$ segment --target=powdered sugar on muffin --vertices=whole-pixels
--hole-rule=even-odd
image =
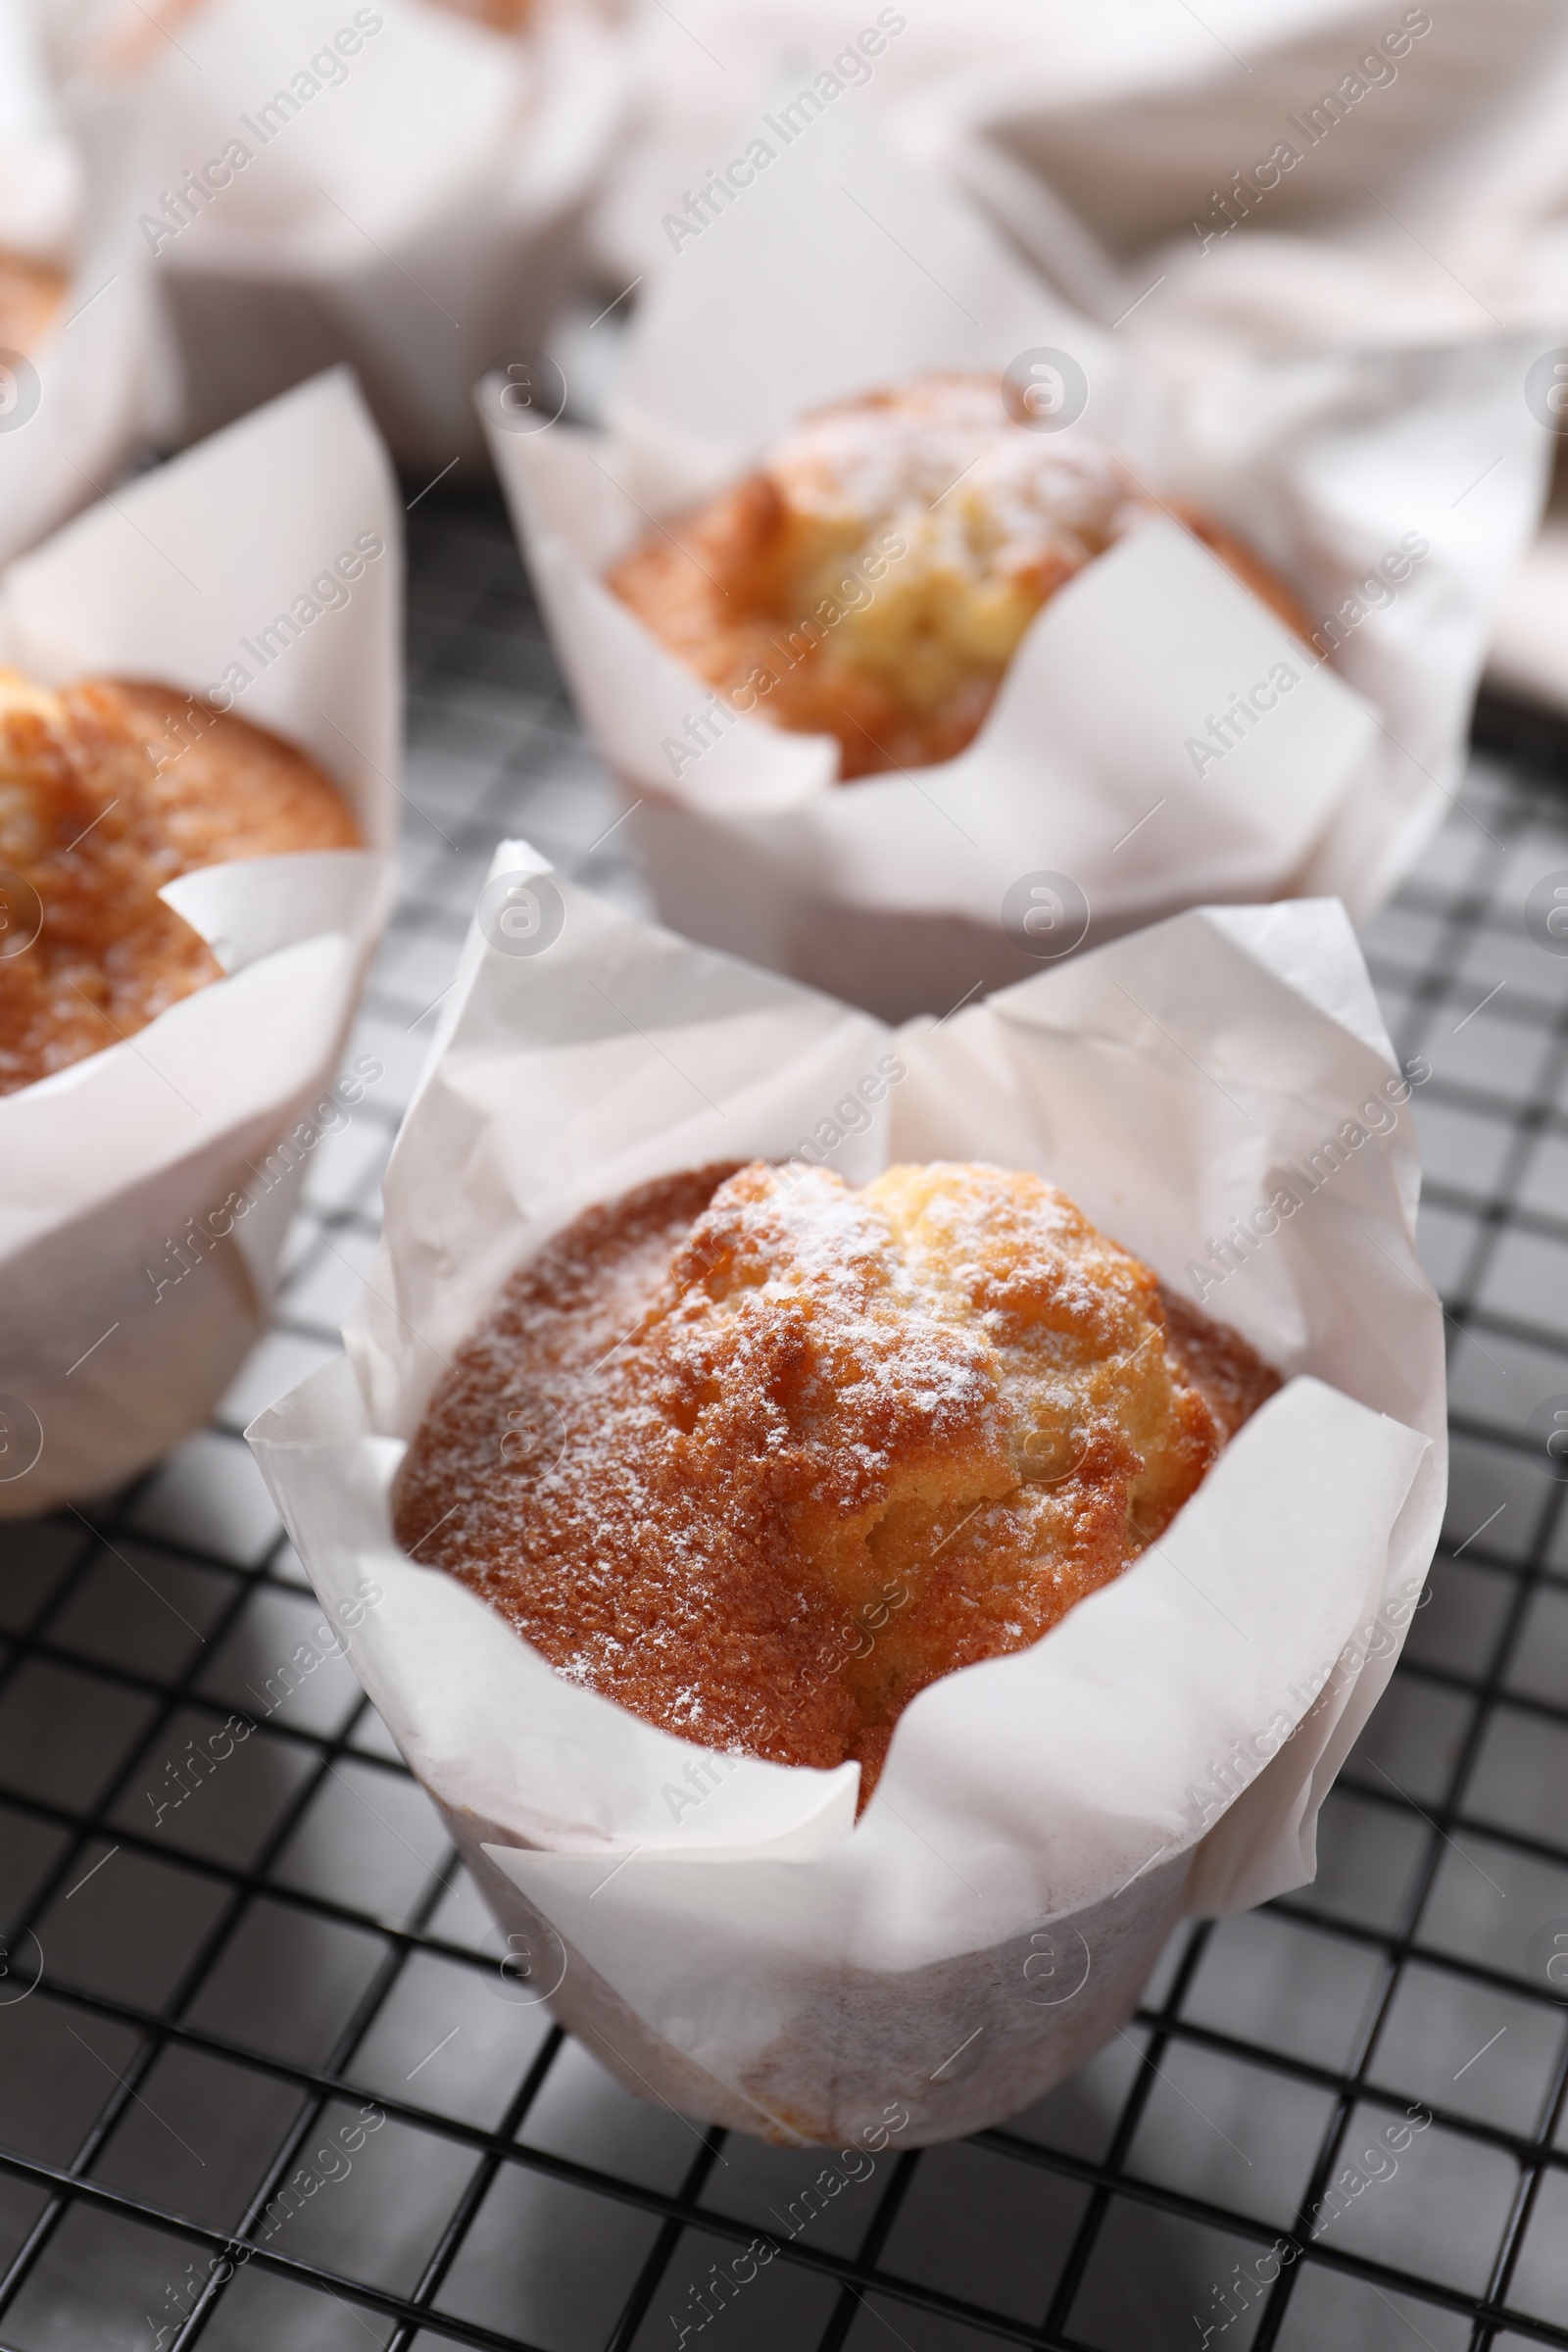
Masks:
[[[610,571],[610,585],[664,643],[742,712],[795,731],[836,735],[844,779],[953,759],[975,737],[1021,639],[1048,599],[1159,507],[1106,445],[1082,432],[1046,436],[1022,427],[1007,411],[998,378],[942,373],[821,410],[786,433],[758,470],[694,513],[652,530]],[[1295,628],[1305,628],[1293,599],[1243,547],[1204,515],[1168,509]]]
[[[856,1757],[867,1795],[905,1704],[942,1674],[1029,1644],[1161,1533],[1237,1425],[1278,1383],[1237,1336],[1188,1312],[1174,1329],[1155,1277],[1039,1177],[966,1162],[896,1167],[857,1192],[828,1170],[753,1165],[668,1177],[580,1218],[517,1273],[434,1397],[401,1473],[394,1523],[407,1549],[467,1583],[558,1668],[665,1729],[720,1748],[826,1768]],[[1206,1363],[1186,1340],[1200,1325]]]

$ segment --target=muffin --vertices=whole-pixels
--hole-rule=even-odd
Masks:
[[[31,354],[44,339],[58,312],[67,282],[63,270],[0,248],[0,353]],[[5,404],[7,387],[0,377],[0,415]]]
[[[142,1030],[160,1011],[222,974],[203,939],[156,895],[166,884],[197,867],[278,853],[361,846],[353,816],[337,789],[306,757],[274,736],[167,685],[94,678],[56,691],[37,686],[14,671],[0,671],[0,910],[11,940],[0,937],[0,1094],[14,1091]]]
[[[500,33],[516,34],[529,29],[536,11],[536,0],[439,0],[439,4],[458,14],[466,16]]]
[[[1161,507],[1136,483],[1107,445],[1081,434],[1043,435],[1013,421],[997,378],[941,373],[817,411],[783,438],[759,470],[697,510],[646,534],[608,574],[608,585],[664,644],[738,710],[790,730],[834,735],[840,744],[842,780],[951,760],[974,739],[1029,622],[1064,582]],[[1178,518],[1303,638],[1308,624],[1293,597],[1241,543],[1194,511],[1177,509]]]
[[[566,1676],[693,1742],[789,1765],[860,1764],[862,1803],[873,1787],[900,1712],[918,1691],[955,1669],[1028,1646],[1160,1536],[1233,1434],[1280,1383],[1246,1342],[1164,1291],[1154,1275],[1038,1176],[976,1163],[899,1164],[857,1191],[826,1168],[758,1163],[671,1175],[582,1215],[519,1269],[454,1361],[407,1452],[394,1500],[395,1533],[413,1558],[457,1576]]]
[[[121,76],[140,72],[159,51],[159,43],[172,40],[175,29],[203,11],[205,0],[157,0],[151,9],[141,6],[141,0],[131,0],[131,7],[117,14],[91,44],[87,62],[98,72]],[[431,0],[431,4],[476,21],[501,33],[516,33],[530,28],[538,0]],[[360,20],[373,12],[361,8],[349,20],[370,38],[384,21],[367,28]]]

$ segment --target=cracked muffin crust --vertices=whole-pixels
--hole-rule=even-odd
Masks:
[[[1027,626],[1059,586],[1161,508],[1105,444],[1083,434],[1042,435],[1015,422],[995,377],[939,373],[826,408],[804,418],[748,477],[686,515],[649,531],[609,572],[609,585],[656,635],[738,710],[793,731],[832,734],[840,744],[842,780],[953,759],[975,738]],[[1167,509],[1301,637],[1309,625],[1292,594],[1234,537],[1192,508]]]
[[[1029,1645],[1161,1534],[1235,1431],[1280,1383],[1241,1338],[1163,1293],[1154,1275],[1039,1177],[970,1162],[896,1166],[858,1191],[826,1169],[758,1163],[673,1175],[585,1213],[515,1273],[437,1392],[404,1461],[395,1501],[395,1533],[414,1558],[458,1576],[564,1674],[690,1740],[785,1763],[828,1767],[856,1758],[868,1796],[903,1706],[954,1669]]]
[[[91,679],[54,691],[0,669],[0,911],[19,936],[36,924],[36,937],[19,953],[0,954],[0,1094],[15,1091],[139,1031],[169,1005],[222,975],[206,943],[156,894],[178,875],[219,862],[294,851],[360,846],[359,832],[342,795],[307,758],[279,738],[168,686],[142,682]]]

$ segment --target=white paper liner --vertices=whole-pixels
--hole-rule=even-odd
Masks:
[[[387,1175],[384,1244],[346,1333],[351,1361],[321,1370],[255,1423],[247,1435],[324,1605],[363,1596],[353,1662],[412,1768],[437,1801],[536,1987],[634,2091],[777,2138],[839,2139],[902,2102],[904,2145],[965,2132],[1029,2103],[1122,2023],[1178,1909],[1217,1912],[1256,1902],[1311,1878],[1316,1809],[1389,1673],[1437,1537],[1445,1481],[1442,1317],[1412,1242],[1419,1169],[1406,1099],[1345,911],[1328,902],[1189,913],[958,1013],[900,1029],[648,926],[562,883],[565,927],[547,953],[512,958],[473,934]],[[872,1803],[852,1828],[856,1766],[827,1774],[706,1756],[553,1672],[465,1587],[403,1556],[390,1538],[389,1483],[441,1370],[514,1265],[586,1205],[659,1174],[722,1158],[826,1150],[853,1090],[891,1053],[905,1072],[875,1108],[849,1113],[831,1161],[858,1182],[897,1157],[978,1156],[1040,1170],[1174,1284],[1281,1182],[1271,1172],[1340,1137],[1338,1167],[1207,1300],[1288,1375],[1157,1545],[1030,1650],[946,1678],[905,1711]],[[494,873],[545,870],[524,843],[499,849]]]
[[[1212,368],[1216,353],[1303,355],[1354,342],[1423,354],[1432,344],[1491,340],[1502,326],[1524,330],[1527,364],[1568,335],[1568,251],[1560,229],[1568,182],[1568,30],[1557,11],[1463,0],[1456,6],[1415,12],[1314,6],[1266,23],[1248,13],[1187,24],[1186,52],[1123,38],[1098,74],[1073,69],[1059,25],[971,59],[967,73],[924,80],[896,120],[900,142],[978,199],[1057,285],[1104,321],[1157,285],[1125,324],[1128,336],[1168,364]],[[1487,671],[1497,690],[1564,709],[1562,528],[1549,525],[1499,601]],[[1324,92],[1338,93],[1339,120],[1322,106]],[[1233,200],[1237,171],[1252,181]]]
[[[490,432],[548,621],[584,721],[638,807],[631,820],[663,917],[691,935],[816,982],[889,1016],[932,1010],[1034,967],[1001,923],[1004,895],[1032,872],[1066,873],[1088,901],[1091,943],[1196,901],[1334,893],[1360,918],[1379,903],[1449,806],[1494,605],[1527,541],[1542,496],[1541,435],[1518,397],[1522,360],[1512,344],[1228,364],[1202,375],[1129,352],[1031,277],[974,213],[882,150],[848,107],[810,122],[656,283],[638,319],[608,434]],[[1081,572],[1033,622],[977,741],[955,761],[837,786],[838,746],[740,716],[695,757],[688,719],[713,697],[603,585],[603,569],[658,516],[739,475],[805,410],[933,368],[995,368],[1042,347],[1073,354],[1090,382],[1081,429],[1109,441],[1160,496],[1194,502],[1246,538],[1318,615],[1358,612],[1328,666],[1176,524],[1161,517]],[[1282,665],[1297,682],[1219,759],[1210,718]],[[1403,579],[1355,589],[1389,558]]]
[[[80,163],[59,118],[45,64],[39,18],[26,0],[0,0],[0,247],[40,260],[60,260],[69,252],[84,200]]]
[[[366,1085],[327,1094],[368,956],[388,905],[401,716],[399,502],[383,450],[350,377],[338,371],[301,389],[128,487],[11,567],[0,584],[0,660],[49,683],[101,674],[138,675],[209,695],[226,680],[235,712],[293,741],[342,786],[368,848],[240,861],[186,875],[164,894],[210,943],[228,976],[177,1003],[133,1037],[0,1100],[0,1517],[39,1510],[122,1482],[201,1422],[263,1329],[285,1223],[315,1142],[273,1150],[315,1105],[314,1129],[342,1125]],[[262,668],[255,640],[290,610],[298,634]],[[359,577],[310,593],[345,550]],[[252,1201],[214,1236],[209,1222],[235,1192]],[[183,1257],[170,1254],[195,1218],[208,1235]],[[367,533],[385,551],[376,559],[351,553]],[[326,608],[306,624],[300,598]]]
[[[656,0],[634,0],[629,19],[636,106],[615,169],[597,210],[593,233],[605,267],[621,282],[638,272],[653,274],[671,264],[671,247],[662,220],[730,153],[753,93],[770,82],[808,88],[825,68],[845,85],[841,96],[902,146],[932,110],[944,130],[968,118],[995,89],[1008,90],[1011,77],[1049,73],[1057,98],[1078,97],[1113,76],[1158,69],[1196,28],[1184,13],[1161,8],[1079,7],[1071,0],[973,0],[961,10],[934,0],[845,7],[844,0],[688,0],[677,21]]]
[[[183,348],[190,431],[205,431],[335,360],[354,364],[377,419],[400,460],[436,466],[479,451],[468,387],[500,352],[542,343],[557,305],[577,272],[582,214],[615,134],[625,95],[615,37],[591,7],[547,5],[527,38],[510,38],[423,0],[382,0],[324,13],[315,0],[210,0],[180,24],[177,48],[163,42],[137,92],[147,119],[145,162],[132,211],[144,218]],[[210,201],[187,200],[188,220],[167,224],[163,197],[213,157],[220,160]],[[220,162],[233,139],[249,160]],[[339,30],[357,47],[334,53]]]
[[[123,198],[130,125],[108,109],[72,125],[56,104],[37,51],[34,24],[22,0],[0,0],[0,247],[65,270],[69,276],[54,319],[37,345],[21,356],[36,380],[10,368],[0,387],[0,564],[23,552],[109,487],[152,426],[158,394],[159,343],[148,264]]]

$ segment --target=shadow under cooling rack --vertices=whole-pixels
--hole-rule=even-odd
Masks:
[[[1416,1099],[1428,1171],[1421,1242],[1450,1313],[1454,1478],[1446,1543],[1397,1676],[1325,1809],[1315,1885],[1255,1914],[1177,1934],[1133,2028],[1055,2095],[975,2141],[879,2160],[794,2234],[786,2218],[825,2160],[714,2132],[625,2095],[501,1975],[497,1940],[440,1828],[342,1661],[325,1657],[280,1703],[258,1696],[311,1633],[317,1612],[238,1433],[253,1412],[329,1354],[375,1242],[379,1174],[497,835],[522,831],[590,887],[641,905],[613,792],[575,729],[497,504],[432,494],[413,512],[410,756],[401,899],[350,1054],[373,1053],[387,1073],[315,1158],[271,1330],[204,1432],[111,1507],[5,1532],[0,1580],[0,1906],[9,1924],[0,1987],[0,2344],[15,2352],[341,2352],[462,2344],[548,2352],[809,2347],[946,2352],[1000,2343],[1154,2352],[1209,2340],[1304,2352],[1568,2344],[1568,2156],[1563,1995],[1544,1969],[1568,1914],[1568,1525],[1527,1418],[1568,1381],[1568,962],[1533,945],[1520,920],[1526,891],[1568,863],[1568,814],[1541,774],[1562,744],[1491,731],[1455,814],[1367,943],[1396,1049],[1433,1066]],[[237,1710],[259,1727],[188,1802],[158,1811],[179,1757]],[[1337,2181],[1341,2211],[1288,2267],[1271,2250]],[[726,2305],[710,2282],[759,2236],[779,2249]]]

